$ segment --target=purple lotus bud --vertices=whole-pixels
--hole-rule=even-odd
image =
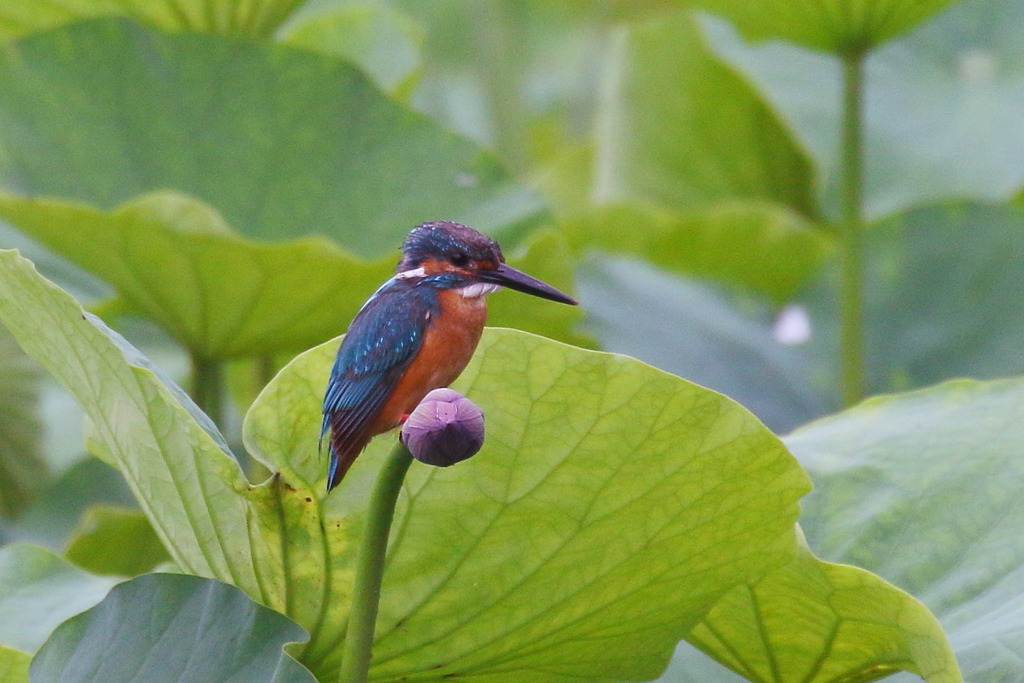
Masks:
[[[460,393],[448,388],[441,388],[430,391],[407,419],[402,429],[402,440],[415,458],[423,463],[440,467],[446,467],[470,458],[480,450],[484,441],[484,416],[481,409]]]

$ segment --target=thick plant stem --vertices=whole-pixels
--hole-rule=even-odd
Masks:
[[[528,43],[529,36],[526,30],[528,10],[524,0],[499,0],[498,2],[480,3],[474,15],[474,36],[479,45],[480,62],[495,132],[495,143],[504,161],[514,169],[524,170],[530,165],[530,142],[523,94],[527,61],[522,47]]]
[[[367,681],[388,541],[396,503],[407,471],[413,459],[411,454],[403,444],[398,443],[379,472],[370,500],[368,515],[356,563],[354,587],[339,679],[341,683],[363,683]]]
[[[194,401],[213,421],[218,427],[223,429],[224,415],[223,399],[224,387],[224,371],[223,364],[219,361],[207,359],[191,354],[191,394]]]
[[[863,399],[865,375],[863,311],[864,283],[864,255],[862,205],[863,181],[862,105],[863,101],[863,73],[864,51],[853,50],[843,54],[844,84],[842,131],[842,264],[840,295],[841,325],[841,356],[843,397],[846,407]]]
[[[256,386],[255,393],[258,394],[275,377],[275,358],[271,355],[261,355],[256,357],[254,362],[255,370]]]

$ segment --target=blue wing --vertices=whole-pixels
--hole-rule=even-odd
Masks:
[[[381,409],[400,378],[419,350],[431,316],[439,312],[439,301],[436,289],[398,280],[390,280],[365,304],[351,324],[336,357],[324,399],[321,441],[329,428],[331,433],[328,490],[335,486],[371,436],[367,431],[369,424]]]

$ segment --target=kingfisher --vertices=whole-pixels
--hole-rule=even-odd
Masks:
[[[321,442],[329,430],[328,492],[338,484],[372,437],[400,426],[430,390],[448,386],[461,374],[478,345],[486,319],[486,296],[505,287],[563,304],[578,305],[576,300],[553,287],[506,264],[499,243],[468,226],[448,221],[431,221],[413,228],[405,239],[396,272],[362,306],[349,327],[336,356],[324,398]]]

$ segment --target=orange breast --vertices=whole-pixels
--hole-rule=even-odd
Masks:
[[[398,426],[404,417],[410,413],[429,391],[435,388],[447,386],[457,378],[465,368],[478,345],[486,319],[486,304],[483,296],[466,298],[454,290],[444,290],[439,293],[440,304],[440,314],[430,321],[420,349],[387,401],[372,423],[370,433],[376,435]]]

